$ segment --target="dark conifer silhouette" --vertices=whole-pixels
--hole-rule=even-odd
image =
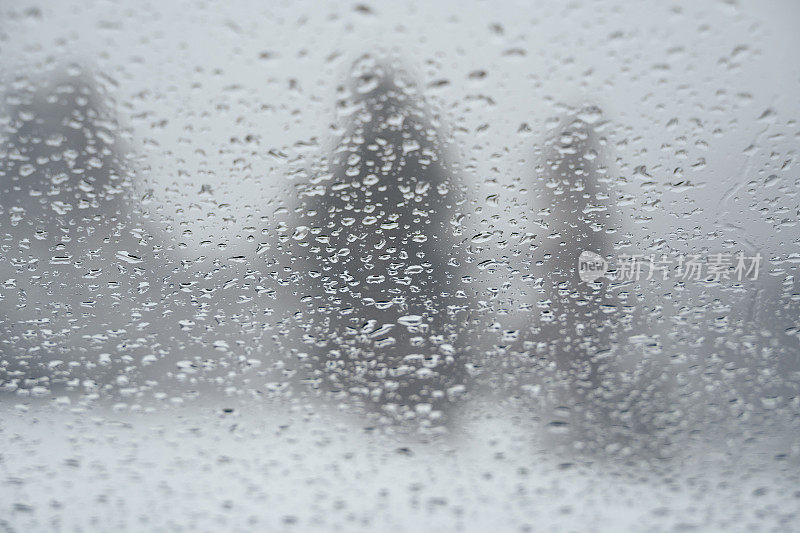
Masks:
[[[392,419],[440,416],[448,403],[464,389],[467,380],[457,327],[467,314],[469,300],[460,290],[459,251],[450,222],[460,202],[459,184],[446,160],[446,149],[423,100],[405,74],[393,70],[368,55],[355,62],[343,106],[353,106],[347,130],[329,160],[331,174],[303,196],[299,221],[287,248],[293,268],[303,273],[305,311],[301,324],[306,333],[309,379],[318,381],[325,390],[344,391]]]

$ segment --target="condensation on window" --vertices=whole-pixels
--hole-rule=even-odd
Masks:
[[[800,144],[800,6],[791,0],[588,1],[491,4],[483,2],[110,2],[75,0],[48,3],[23,0],[0,5],[0,530],[13,531],[673,531],[790,531],[800,525],[800,335],[798,151]]]

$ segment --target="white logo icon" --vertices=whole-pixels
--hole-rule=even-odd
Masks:
[[[594,252],[588,251],[583,251],[579,257],[578,271],[580,279],[584,282],[591,283],[604,276],[609,271],[609,264],[602,256]]]

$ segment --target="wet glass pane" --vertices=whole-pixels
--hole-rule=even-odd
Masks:
[[[791,531],[800,527],[800,335],[798,149],[800,138],[800,5],[792,0],[484,3],[474,2],[127,2],[23,0],[0,5],[0,529],[7,531],[673,531]]]

